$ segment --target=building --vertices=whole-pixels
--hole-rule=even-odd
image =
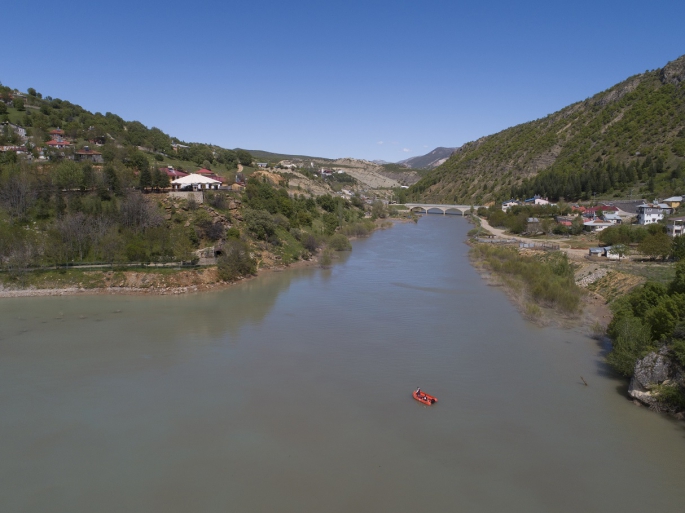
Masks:
[[[539,218],[533,217],[527,219],[527,227],[526,229],[527,233],[538,233],[541,229],[540,221]]]
[[[90,162],[99,164],[104,163],[103,157],[101,153],[92,150],[87,146],[82,149],[74,152],[74,161],[79,162]]]
[[[592,219],[594,220],[587,221],[583,223],[585,230],[589,231],[598,232],[603,230],[613,225],[612,223],[604,221],[600,219]]]
[[[685,215],[680,217],[672,218],[668,220],[667,231],[668,235],[672,237],[680,236],[685,233]]]
[[[638,224],[643,225],[653,224],[658,222],[664,218],[664,213],[662,209],[656,206],[648,204],[642,204],[637,209],[637,218]]]
[[[49,135],[51,136],[52,140],[56,141],[61,142],[65,141],[65,134],[63,130],[58,128],[54,130],[50,131]]]
[[[65,140],[52,140],[45,143],[48,147],[55,149],[61,149],[66,148],[72,145],[71,143]]]
[[[188,176],[189,173],[182,171],[174,169],[173,166],[168,166],[164,167],[158,168],[159,171],[166,174],[169,178],[172,181],[178,178],[182,178],[183,177]]]
[[[680,196],[672,196],[674,197],[667,198],[662,201],[662,203],[667,204],[670,208],[675,209],[679,208],[679,207],[684,199]]]
[[[505,201],[502,204],[502,211],[507,212],[511,207],[519,205],[520,203],[519,201],[512,199]]]
[[[612,224],[622,224],[622,219],[618,214],[612,213],[605,213],[600,217],[606,222],[608,222]]]
[[[191,174],[171,181],[172,189],[180,191],[184,190],[189,191],[218,190],[221,184],[220,181],[198,174]]]
[[[268,163],[260,162],[258,162],[257,165],[260,168],[266,168],[268,167]]]
[[[540,205],[546,205],[550,204],[550,203],[547,198],[542,198],[540,195],[536,195],[532,198],[527,199],[526,198],[525,203],[529,204]]]

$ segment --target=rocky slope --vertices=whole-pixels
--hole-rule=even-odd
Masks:
[[[425,155],[414,157],[400,161],[398,164],[413,169],[432,169],[442,164],[447,161],[457,148],[438,147]]]
[[[482,203],[505,198],[518,188],[526,193],[555,194],[566,197],[599,190],[610,194],[645,185],[650,178],[658,180],[663,175],[664,188],[685,186],[682,180],[685,152],[685,55],[661,68],[631,77],[607,90],[540,119],[519,125],[463,145],[443,164],[424,177],[410,189],[411,198],[429,201]],[[648,158],[647,177],[637,173],[621,175],[622,170],[631,165],[638,171],[642,170]],[[579,176],[594,183],[574,183]],[[616,166],[616,180],[610,166]],[[541,178],[532,181],[539,173]],[[670,183],[671,179],[681,181]]]

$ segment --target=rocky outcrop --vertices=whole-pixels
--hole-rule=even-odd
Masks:
[[[633,398],[654,409],[659,407],[658,400],[652,390],[654,386],[662,384],[668,380],[671,366],[667,348],[664,346],[657,352],[652,352],[636,362],[634,373],[629,386],[629,395]]]
[[[661,70],[660,77],[662,83],[677,85],[680,83],[685,81],[685,56],[683,56],[671,62],[670,62]]]

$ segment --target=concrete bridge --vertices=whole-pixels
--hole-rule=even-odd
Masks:
[[[454,215],[460,215],[464,216],[468,214],[473,210],[474,212],[480,207],[473,205],[457,205],[435,204],[405,203],[403,206],[410,210],[412,212],[430,214],[441,214],[445,215],[449,214]],[[392,205],[400,208],[402,205]]]

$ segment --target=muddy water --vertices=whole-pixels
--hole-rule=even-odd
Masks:
[[[682,512],[685,506],[685,428],[680,424],[632,405],[622,395],[626,386],[602,364],[601,347],[580,333],[535,327],[522,320],[499,289],[487,287],[469,265],[463,240],[469,226],[460,218],[431,216],[417,224],[399,225],[355,243],[352,254],[329,271],[313,269],[271,274],[225,291],[178,297],[91,297],[7,299],[0,301],[0,511],[138,512],[147,511],[411,512],[426,511],[503,512]],[[416,385],[437,396],[440,402],[432,408],[422,406],[409,395]]]

